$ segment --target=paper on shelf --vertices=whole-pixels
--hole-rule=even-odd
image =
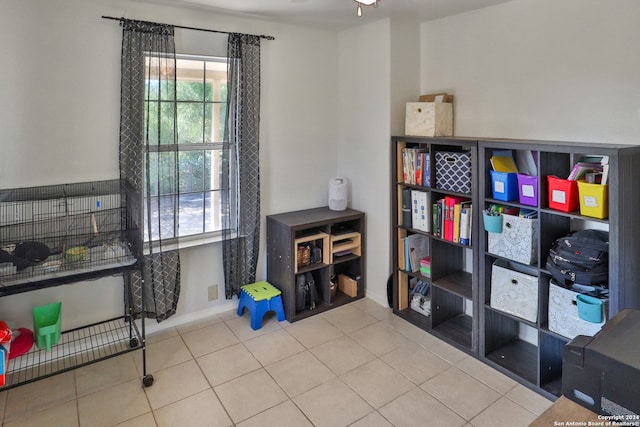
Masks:
[[[492,156],[490,160],[494,171],[498,172],[507,173],[517,173],[518,170],[512,157],[508,156]]]

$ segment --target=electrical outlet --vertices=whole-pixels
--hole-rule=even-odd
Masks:
[[[218,299],[218,284],[215,284],[208,287],[208,301],[213,301]]]

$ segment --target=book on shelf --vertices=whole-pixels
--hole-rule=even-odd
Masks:
[[[416,152],[414,162],[415,162],[414,175],[415,173],[414,180],[414,184],[421,185],[423,181],[422,174],[423,172],[422,167],[423,169],[423,156],[421,152]]]
[[[578,160],[572,169],[567,179],[570,180],[584,180],[585,182],[606,184],[606,179],[608,178],[609,164],[609,156],[603,155],[583,155]],[[602,174],[600,178],[597,178],[598,174]]]
[[[443,198],[436,201],[432,206],[432,233],[434,236],[442,238],[443,236],[443,223],[445,199]]]
[[[412,185],[429,186],[430,178],[430,156],[426,148],[402,148],[402,159],[403,181],[406,184]]]
[[[430,256],[427,256],[420,260],[420,274],[425,275],[423,276],[430,277],[431,275],[431,260]]]
[[[609,164],[605,164],[604,163],[603,168],[601,183],[603,185],[607,185],[608,183],[609,168]]]
[[[601,184],[602,182],[603,173],[601,172],[589,172],[585,174],[585,182],[593,184]]]
[[[408,149],[404,148],[401,150],[402,166],[402,171],[403,175],[402,182],[405,183],[409,183],[408,159],[409,158],[406,150]]]
[[[465,245],[471,245],[472,206],[471,201],[467,199],[451,196],[446,196],[432,204],[432,234],[442,239]]]
[[[423,152],[423,178],[422,185],[426,187],[430,187],[430,154],[429,152],[425,152],[424,154]]]
[[[603,169],[601,164],[597,163],[578,162],[574,166],[567,179],[570,180],[582,180],[589,173],[594,173],[598,172],[602,173]]]
[[[420,234],[411,234],[404,238],[405,266],[406,271],[414,272],[414,273],[419,271],[421,267],[421,260],[429,255],[429,241],[427,236]]]

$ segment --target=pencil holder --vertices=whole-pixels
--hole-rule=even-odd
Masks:
[[[491,215],[484,211],[483,214],[483,219],[484,227],[487,232],[494,233],[502,233],[502,215]]]
[[[603,303],[600,299],[587,295],[581,294],[576,295],[576,301],[578,309],[579,317],[584,320],[591,323],[601,323],[603,316]]]

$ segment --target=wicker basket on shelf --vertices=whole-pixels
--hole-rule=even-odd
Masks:
[[[304,266],[308,266],[310,264],[311,252],[311,248],[309,245],[305,245],[303,244],[304,245],[299,245],[297,248],[297,263],[298,267]]]

